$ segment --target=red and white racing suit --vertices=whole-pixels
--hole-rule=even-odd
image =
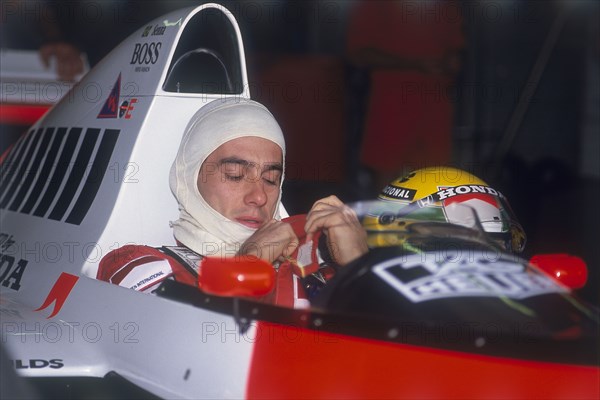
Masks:
[[[100,262],[96,278],[111,283],[143,292],[153,293],[165,279],[171,279],[192,285],[197,285],[197,271],[204,257],[183,246],[165,246],[158,248],[141,245],[126,245],[107,254]]]
[[[96,277],[97,279],[146,293],[153,293],[166,278],[194,286],[198,286],[198,272],[205,257],[184,246],[163,246],[158,248],[142,245],[126,245],[107,254],[100,262]],[[315,235],[313,241],[301,244],[293,255],[285,262],[275,266],[276,274],[274,291],[262,300],[278,305],[296,308],[304,308],[310,305],[301,279],[311,275],[318,276],[318,280],[323,280],[324,274],[318,273],[320,266],[320,260],[317,250],[319,235]],[[290,223],[301,241],[305,234],[303,230],[305,215],[286,218],[286,222]]]

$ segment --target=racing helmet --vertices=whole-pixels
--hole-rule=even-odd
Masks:
[[[497,242],[506,250],[519,253],[523,250],[526,240],[525,232],[515,217],[506,198],[499,192],[477,177],[463,170],[450,167],[429,167],[413,171],[393,181],[382,190],[378,197],[378,209],[362,220],[367,232],[384,232],[397,229],[398,225],[406,227],[412,221],[432,221],[447,222],[460,225],[473,225],[469,220],[476,219],[487,236]]]

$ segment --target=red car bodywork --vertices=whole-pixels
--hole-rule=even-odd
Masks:
[[[479,355],[408,345],[390,343],[268,323],[260,322],[258,331],[263,333],[257,338],[247,394],[248,398],[451,398],[459,399],[476,398],[598,399],[600,395],[600,368],[529,361]]]

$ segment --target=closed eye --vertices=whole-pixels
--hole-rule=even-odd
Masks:
[[[278,170],[271,170],[267,171],[262,174],[262,178],[266,183],[267,184],[271,186],[279,186],[279,185],[281,181],[281,172]]]
[[[225,174],[225,178],[230,181],[238,182],[242,180],[245,177],[242,175],[233,175]]]
[[[269,185],[274,186],[278,186],[280,185],[283,172],[283,168],[281,164],[277,163],[273,163],[275,164],[270,164],[266,165],[262,172],[262,179]]]

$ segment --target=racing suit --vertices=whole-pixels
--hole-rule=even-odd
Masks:
[[[199,270],[205,257],[184,246],[164,246],[157,248],[141,245],[126,245],[107,254],[100,262],[96,278],[111,283],[146,293],[154,293],[165,279],[170,279],[197,287]],[[284,262],[275,264],[275,283],[273,291],[260,300],[270,303],[293,308],[304,308],[309,306],[308,295],[314,295],[335,272],[332,266],[321,258],[319,250],[320,235],[316,234],[311,242],[303,241],[305,234],[303,230],[305,222],[305,214],[285,219],[292,227],[302,243],[294,253]]]

